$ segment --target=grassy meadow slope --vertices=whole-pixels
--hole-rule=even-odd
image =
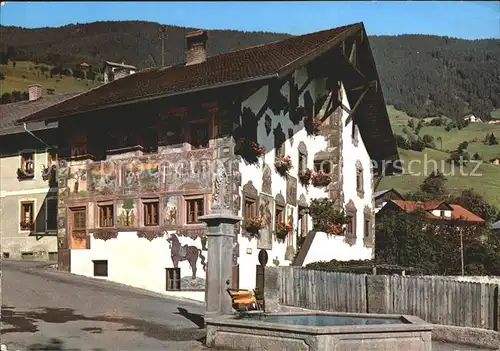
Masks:
[[[441,137],[443,150],[438,150],[426,148],[423,152],[399,149],[400,156],[404,166],[404,175],[384,177],[378,185],[376,189],[394,188],[403,193],[410,191],[416,191],[425,178],[433,169],[433,160],[437,162],[438,168],[448,176],[447,187],[454,195],[467,188],[472,188],[483,195],[490,202],[500,208],[500,166],[488,163],[483,163],[473,172],[477,164],[464,165],[462,175],[458,167],[453,170],[446,160],[449,156],[449,151],[456,149],[461,142],[470,141],[467,151],[471,156],[476,152],[485,160],[500,156],[500,145],[488,146],[482,143],[487,133],[493,133],[500,139],[500,125],[472,123],[460,130],[454,128],[447,132],[444,126],[426,126],[421,129],[419,135],[422,136],[426,134],[432,135],[435,139],[436,147],[440,149],[441,143],[436,138]],[[396,109],[392,106],[387,107],[394,133],[404,135],[403,127],[407,133],[415,134],[408,126],[408,120],[413,119],[405,113]],[[470,142],[477,138],[478,142]],[[498,110],[491,114],[496,114]],[[418,123],[417,118],[414,123]]]
[[[0,81],[0,95],[7,92],[18,91],[22,92],[28,90],[28,86],[32,84],[40,84],[45,89],[54,89],[55,94],[84,91],[97,87],[101,84],[97,81],[77,79],[73,77],[56,75],[50,78],[49,70],[54,66],[43,64],[36,65],[32,62],[26,61],[16,61],[15,66],[11,60],[7,65],[0,65],[0,72],[4,74],[4,79]],[[45,67],[48,71],[42,74],[41,67]]]

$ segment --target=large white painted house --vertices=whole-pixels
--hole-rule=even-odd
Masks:
[[[235,226],[232,286],[249,289],[263,286],[263,265],[301,265],[320,260],[369,259],[373,257],[374,235],[373,160],[380,165],[384,160],[395,161],[398,156],[364,25],[360,23],[209,57],[206,52],[207,32],[199,31],[187,34],[187,62],[170,67],[146,69],[107,84],[34,115],[29,120],[58,120],[60,133],[58,230],[59,246],[59,268],[78,274],[98,277],[158,292],[203,300],[206,274],[206,225],[197,218],[210,212],[214,203],[223,204],[245,220]],[[315,231],[307,208],[314,198],[328,198],[345,211],[348,221],[343,234],[335,235]],[[228,190],[224,199],[216,198],[214,188],[226,184]],[[263,220],[259,232],[254,230],[258,219]],[[283,223],[288,230],[279,231]]]

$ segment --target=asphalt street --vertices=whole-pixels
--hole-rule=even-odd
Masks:
[[[64,349],[95,350],[205,350],[202,341],[204,334],[202,317],[204,309],[203,304],[187,300],[168,298],[162,295],[113,283],[56,271],[45,264],[23,261],[3,261],[1,343],[7,346],[8,350],[24,350],[35,344],[47,344],[52,337],[62,341]]]
[[[2,299],[1,344],[9,351],[25,350],[76,351],[112,351],[144,350],[149,351],[194,351],[209,350],[202,345],[205,334],[203,327],[203,318],[204,304],[189,300],[177,299],[111,282],[60,272],[48,267],[48,263],[2,260]],[[433,351],[447,351],[486,350],[478,348],[433,341]],[[57,342],[50,341],[57,338]]]

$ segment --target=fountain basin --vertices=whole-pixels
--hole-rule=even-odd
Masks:
[[[431,351],[431,338],[432,326],[416,316],[319,312],[315,313],[307,312],[295,313],[278,313],[224,316],[207,319],[206,324],[207,335],[206,342],[208,347],[218,348],[230,350],[261,350],[327,351],[356,351],[361,350],[380,351],[384,350]]]

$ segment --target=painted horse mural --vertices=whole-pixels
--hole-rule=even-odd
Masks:
[[[187,244],[182,246],[178,238],[175,234],[171,234],[167,239],[167,240],[171,246],[171,256],[174,268],[178,268],[178,263],[182,261],[188,261],[191,267],[192,271],[192,279],[196,279],[197,265],[198,258],[200,257],[204,272],[206,269],[205,257],[202,253],[202,250],[197,248],[196,246],[188,245]]]

